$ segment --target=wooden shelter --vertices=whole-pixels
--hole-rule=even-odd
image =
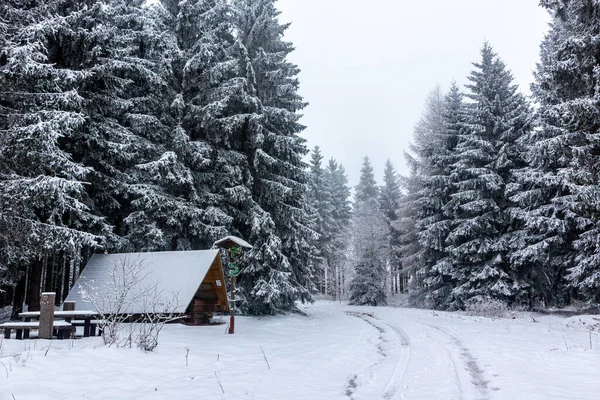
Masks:
[[[207,273],[203,279],[186,311],[187,318],[185,322],[193,325],[208,323],[210,318],[212,318],[215,312],[225,313],[229,311],[226,286],[219,252],[218,251]]]
[[[101,313],[110,313],[114,310],[109,301],[102,301],[94,305],[89,300],[90,296],[107,294],[103,297],[109,298],[114,287],[114,274],[128,275],[123,271],[136,270],[138,279],[132,285],[131,293],[141,293],[149,287],[156,287],[156,292],[177,298],[172,311],[181,315],[183,321],[188,324],[205,324],[217,312],[229,312],[228,300],[219,250],[203,250],[196,251],[158,252],[110,254],[96,254],[90,260],[75,283],[65,302],[75,302],[77,309],[89,309],[98,308]],[[121,313],[133,315],[141,315],[149,313],[146,299],[132,295],[132,299]]]

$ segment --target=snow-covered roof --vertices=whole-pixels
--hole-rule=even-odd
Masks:
[[[178,313],[185,312],[219,252],[218,250],[203,250],[195,251],[157,252],[110,254],[97,254],[93,255],[68,295],[65,301],[75,301],[77,309],[94,309],[93,304],[88,300],[91,296],[99,306],[101,312],[110,312],[114,309],[107,293],[114,293],[113,286],[123,286],[122,281],[133,282],[130,296],[136,299],[130,301],[130,306],[123,313],[142,313],[148,300],[148,296],[143,297],[138,295],[149,288],[156,286],[158,292],[162,293],[162,300],[171,301],[176,294],[176,306],[172,311]],[[131,279],[131,271],[137,271],[137,279]],[[123,265],[129,272],[123,273]],[[113,275],[120,279],[115,280]]]
[[[226,237],[221,239],[215,242],[214,243],[215,246],[219,246],[228,242],[229,241],[234,243],[242,247],[250,249],[253,247],[249,243],[242,239],[238,237],[234,236],[228,236]]]

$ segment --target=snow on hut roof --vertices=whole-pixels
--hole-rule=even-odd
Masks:
[[[242,247],[251,249],[253,247],[249,243],[242,239],[238,237],[234,236],[228,236],[226,237],[221,239],[215,242],[214,243],[215,246],[219,246],[224,244],[228,242],[229,241],[234,243]]]
[[[110,254],[97,254],[93,255],[70,292],[65,301],[76,301],[76,308],[82,310],[95,309],[94,305],[90,302],[89,297],[93,298],[101,312],[109,313],[115,311],[114,302],[109,294],[121,291],[121,289],[113,290],[116,285],[119,289],[124,286],[123,282],[129,282],[131,287],[127,309],[118,313],[143,313],[150,296],[141,296],[140,293],[147,292],[147,288],[156,288],[162,300],[174,302],[172,298],[176,297],[176,306],[169,310],[176,313],[184,313],[218,254],[219,250],[202,250],[195,251],[157,252]],[[132,271],[137,273],[137,279],[131,279]]]

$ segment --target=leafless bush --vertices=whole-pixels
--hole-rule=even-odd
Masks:
[[[145,351],[152,351],[158,344],[158,336],[165,324],[178,318],[176,311],[178,307],[178,294],[171,294],[167,297],[159,288],[159,280],[151,284],[144,284],[152,278],[145,267],[145,261],[139,256],[134,259],[125,257],[116,262],[108,282],[101,287],[93,286],[79,288],[83,298],[87,300],[102,317],[99,325],[104,343],[109,346],[116,344],[120,347],[131,347],[133,343]],[[126,322],[131,322],[133,316],[139,317],[141,322],[134,331],[133,324],[125,335],[122,331],[122,325]]]
[[[125,257],[116,262],[110,274],[110,280],[100,288],[92,284],[79,287],[82,297],[91,304],[96,311],[102,316],[99,325],[104,343],[110,346],[118,342],[121,327],[123,323],[129,320],[132,314],[132,306],[141,300],[145,294],[139,288],[140,283],[145,279],[148,274],[144,267],[144,260],[139,256],[134,259]]]
[[[179,306],[178,299],[178,294],[172,293],[167,297],[159,288],[159,282],[156,282],[153,286],[146,289],[142,301],[144,312],[143,318],[138,331],[136,339],[137,346],[146,351],[153,351],[158,345],[158,341],[159,335],[165,324],[180,318],[179,313],[176,312]]]

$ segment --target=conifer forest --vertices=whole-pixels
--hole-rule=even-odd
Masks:
[[[423,107],[422,117],[412,132],[397,132],[412,137],[411,148],[404,152],[409,174],[387,161],[382,176],[376,176],[371,158],[355,160],[362,165],[359,181],[350,182],[344,165],[324,154],[318,143],[308,143],[303,136],[302,112],[310,100],[300,96],[299,67],[289,60],[295,46],[284,37],[288,24],[281,21],[276,0],[1,0],[0,5],[0,308],[12,306],[13,318],[24,309],[38,310],[40,293],[53,290],[61,303],[93,253],[202,250],[228,235],[239,236],[254,246],[246,255],[238,281],[239,311],[247,315],[270,315],[294,311],[297,302],[311,302],[319,295],[357,305],[384,305],[403,295],[413,306],[460,311],[487,303],[522,309],[578,305],[584,307],[600,304],[600,3],[595,0],[540,0],[551,16],[551,26],[541,46],[530,96],[515,84],[510,68],[490,43],[484,41],[470,71],[464,71],[467,84],[433,89]],[[404,150],[382,146],[381,159]]]

